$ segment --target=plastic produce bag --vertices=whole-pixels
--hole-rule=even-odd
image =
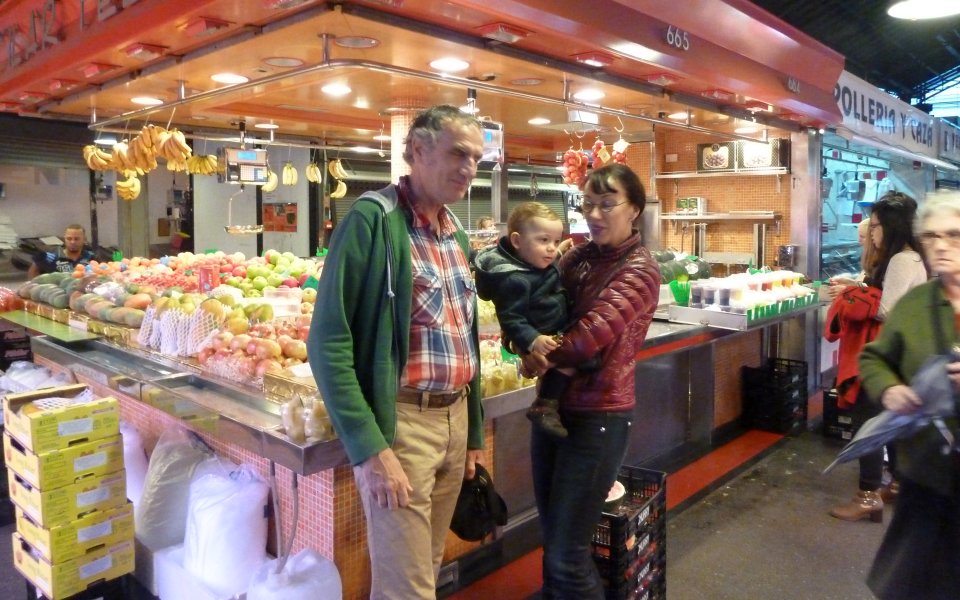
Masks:
[[[342,585],[340,576],[335,564],[312,549],[307,548],[289,558],[280,573],[275,573],[279,559],[269,561],[262,565],[252,577],[246,596],[247,600],[340,600],[342,596]]]
[[[68,373],[52,374],[50,370],[45,367],[39,366],[29,361],[14,361],[0,379],[0,391],[15,393],[27,392],[42,388],[60,386],[73,383],[72,376]]]
[[[127,497],[133,504],[135,510],[140,503],[147,471],[148,462],[140,434],[133,425],[122,421],[119,427],[123,442]]]
[[[190,483],[197,465],[214,454],[199,437],[182,428],[172,428],[163,432],[150,458],[147,469],[140,503],[135,509],[135,527],[137,538],[151,549],[156,550],[180,543],[184,540]]]
[[[184,544],[184,568],[222,597],[228,597],[245,592],[250,572],[255,572],[267,559],[266,548],[268,524],[266,510],[269,487],[250,466],[243,465],[231,471],[229,462],[221,463],[220,469],[210,465],[215,461],[208,461],[199,466],[191,484]]]

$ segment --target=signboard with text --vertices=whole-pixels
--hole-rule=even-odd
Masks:
[[[960,164],[960,128],[947,121],[940,119],[936,119],[936,133],[939,158],[958,164]]]
[[[834,95],[842,116],[842,126],[859,135],[898,148],[934,158],[938,156],[938,145],[935,134],[935,118],[907,104],[847,72],[843,70],[835,88]]]

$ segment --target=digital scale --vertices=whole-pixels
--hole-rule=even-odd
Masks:
[[[239,184],[261,185],[267,182],[268,176],[267,151],[263,149],[250,149],[222,148],[218,151],[218,159],[225,167],[218,176],[220,182]]]

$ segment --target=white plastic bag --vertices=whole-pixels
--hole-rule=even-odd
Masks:
[[[269,487],[250,466],[243,465],[231,471],[229,462],[221,463],[219,470],[208,461],[199,466],[191,484],[184,544],[184,568],[222,597],[228,597],[245,592],[249,574],[256,571],[267,559],[266,548],[268,526],[266,509]]]
[[[126,481],[127,497],[133,504],[135,510],[140,503],[147,471],[148,463],[141,436],[134,426],[126,422],[121,421],[119,428],[123,440],[124,456],[124,463],[126,474]]]
[[[182,428],[170,428],[162,433],[149,461],[140,503],[135,509],[135,526],[137,538],[151,549],[156,550],[181,543],[184,537],[190,484],[196,466],[213,454],[207,445],[197,436]]]
[[[335,564],[312,549],[307,548],[289,558],[280,573],[275,573],[278,559],[265,562],[251,579],[246,596],[247,600],[342,600],[342,585],[340,576]]]

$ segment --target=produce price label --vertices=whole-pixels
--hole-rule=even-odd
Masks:
[[[112,555],[108,555],[93,561],[85,565],[81,566],[79,570],[81,579],[84,580],[88,579],[97,574],[110,569],[113,565]]]
[[[84,471],[104,465],[107,461],[107,456],[106,452],[98,452],[93,454],[75,459],[74,464],[74,472]]]
[[[83,528],[77,530],[77,541],[82,543],[94,539],[106,537],[113,533],[112,521],[107,521],[102,523]]]
[[[58,436],[65,436],[91,432],[93,428],[93,420],[89,418],[83,418],[63,422],[58,424]]]

